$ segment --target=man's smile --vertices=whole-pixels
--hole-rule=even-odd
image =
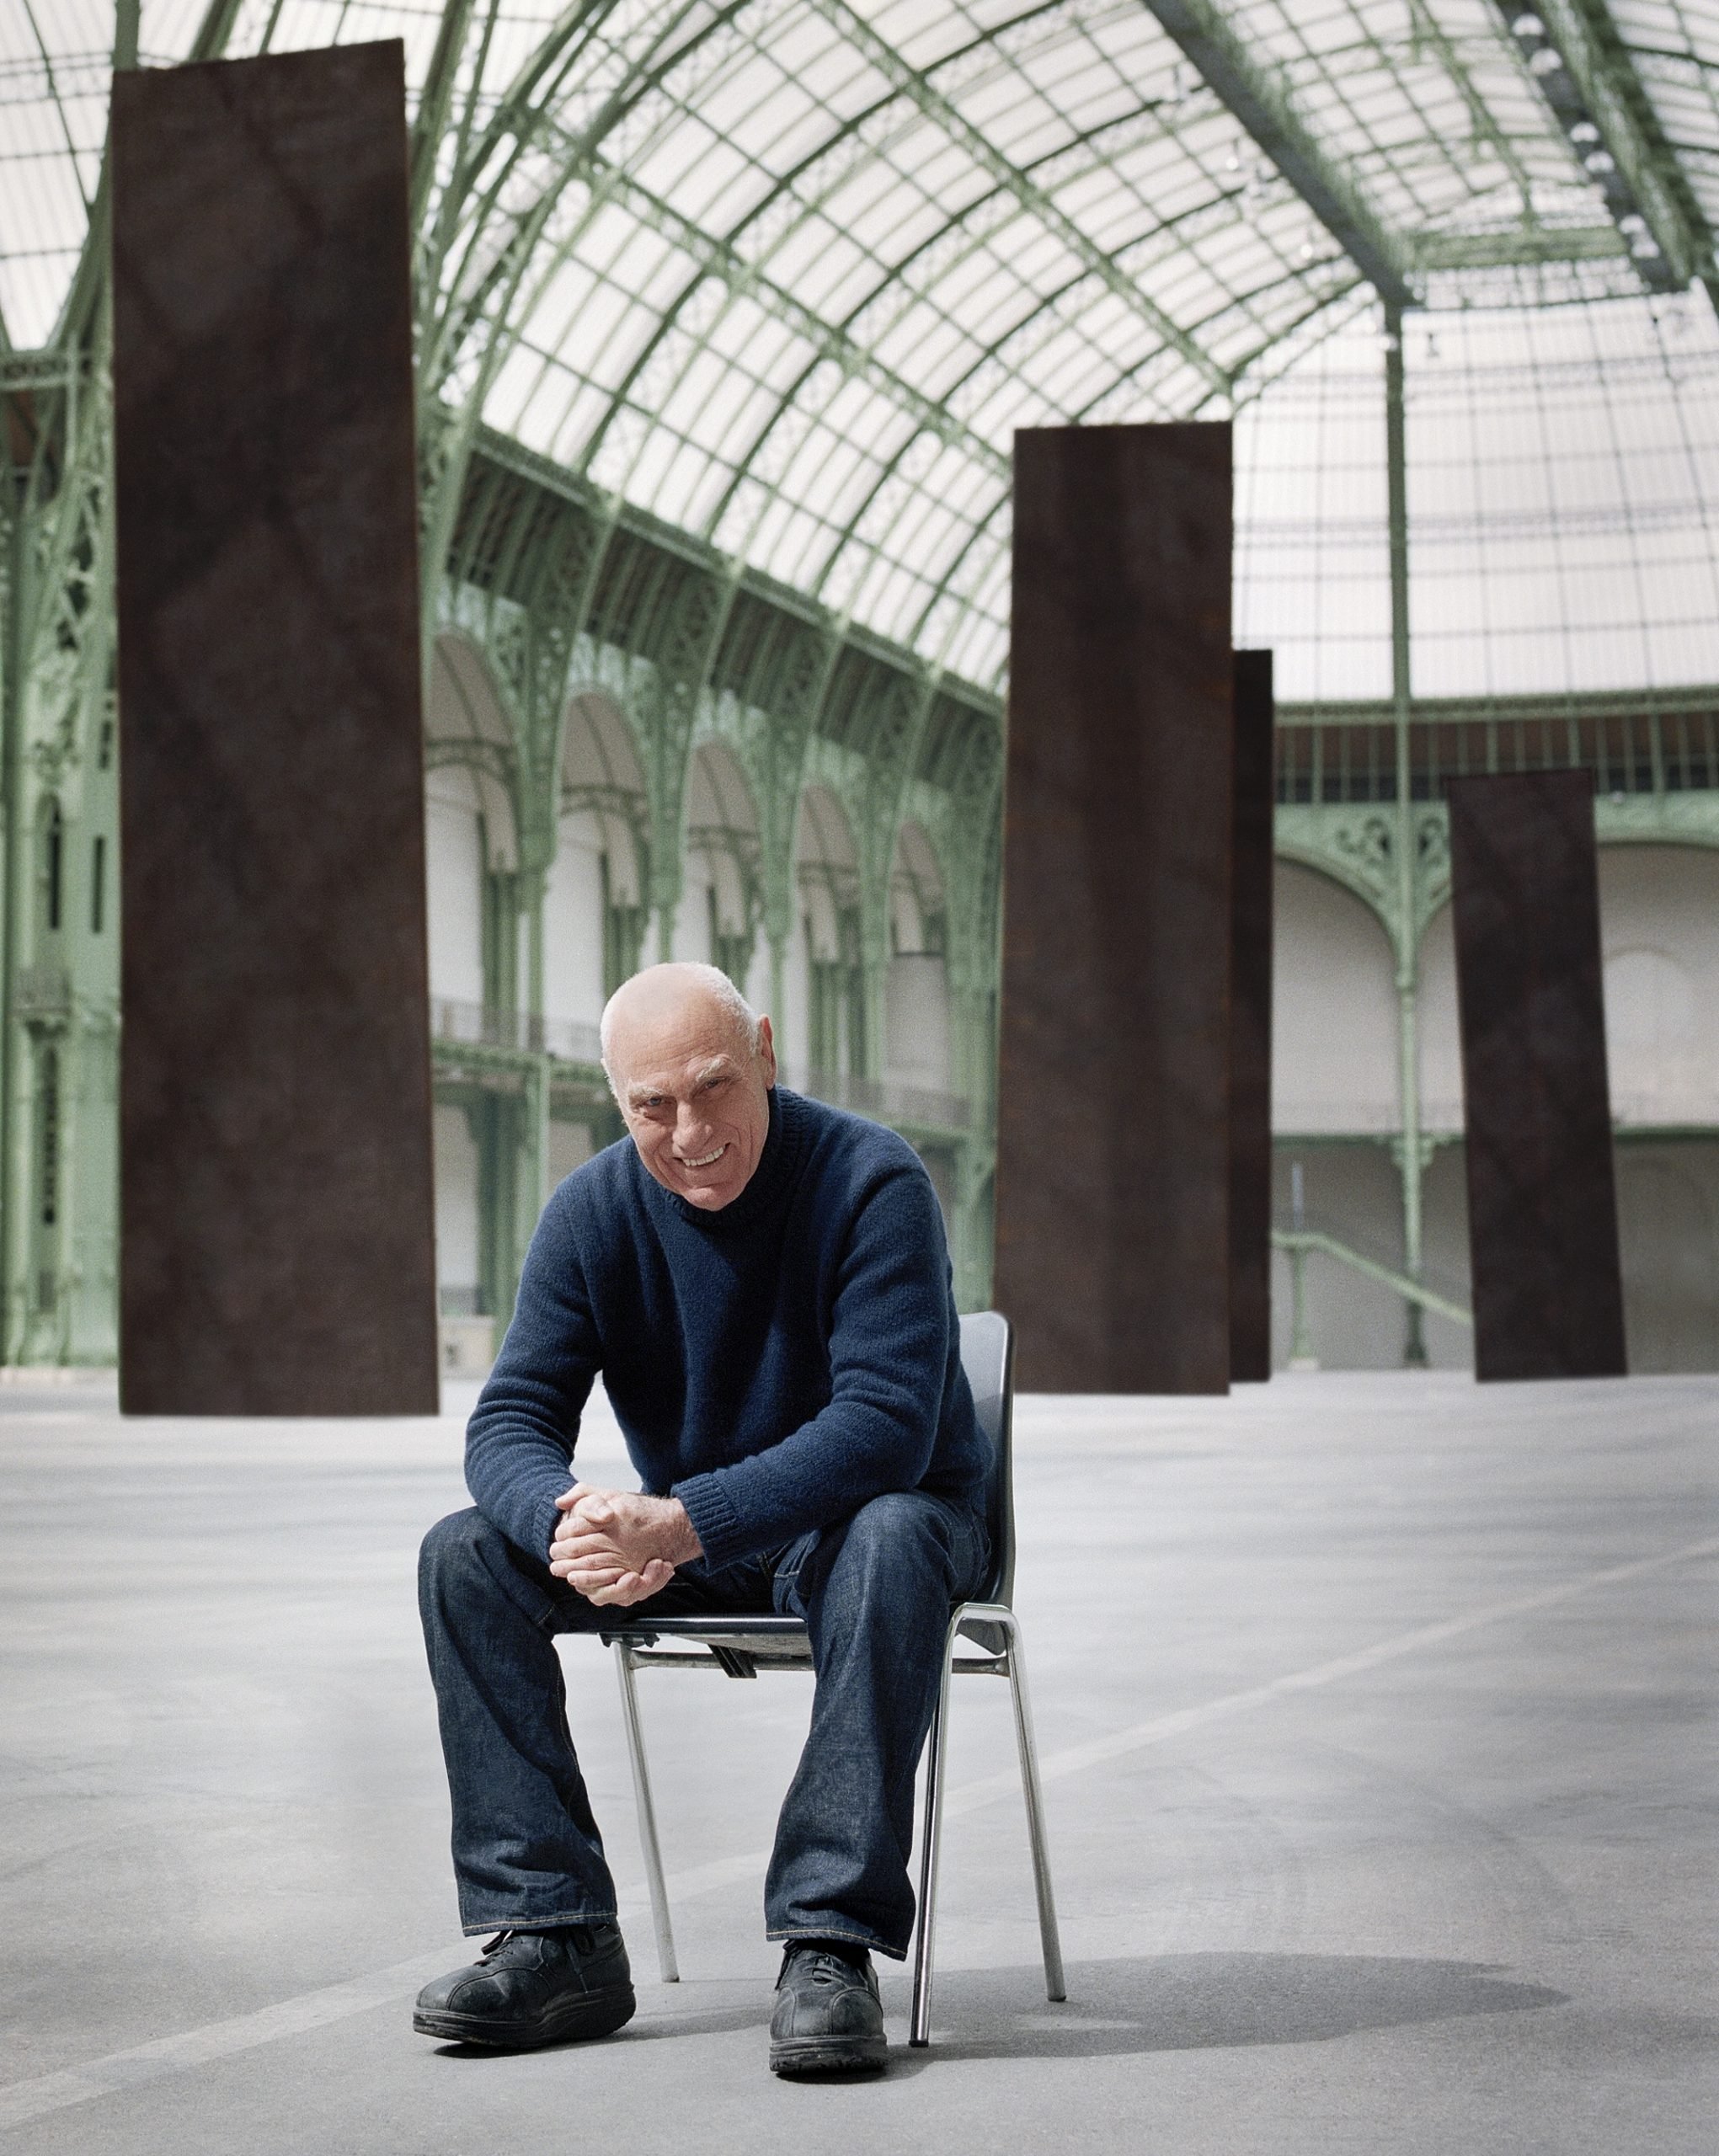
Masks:
[[[696,1158],[681,1158],[681,1164],[684,1168],[702,1168],[715,1163],[729,1148],[726,1141],[707,1155]]]

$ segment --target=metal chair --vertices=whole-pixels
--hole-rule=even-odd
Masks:
[[[1054,2002],[1066,1996],[1048,1859],[1041,1791],[1017,1618],[1011,1606],[1015,1556],[1012,1476],[1012,1341],[1007,1321],[997,1312],[983,1312],[961,1319],[960,1353],[981,1426],[994,1450],[987,1503],[993,1564],[983,1598],[955,1606],[946,1633],[939,1695],[928,1735],[910,2043],[921,2048],[929,2042],[934,1916],[941,1839],[951,1678],[956,1673],[1004,1676],[1010,1683],[1033,1868],[1047,1995]],[[599,1635],[615,1652],[662,1980],[679,1979],[635,1680],[636,1672],[647,1668],[708,1668],[740,1680],[754,1678],[761,1670],[812,1668],[806,1625],[796,1617],[763,1615],[640,1617],[618,1624]],[[984,1650],[980,1656],[957,1655],[960,1636]]]

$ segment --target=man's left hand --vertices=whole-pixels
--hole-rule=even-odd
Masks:
[[[595,1604],[627,1606],[653,1596],[668,1583],[676,1566],[702,1554],[702,1544],[679,1500],[596,1488],[579,1482],[556,1500],[563,1515],[550,1548],[550,1570]]]

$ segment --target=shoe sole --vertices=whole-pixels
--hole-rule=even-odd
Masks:
[[[792,2077],[829,2073],[879,2072],[886,2066],[887,2039],[882,2036],[869,2038],[852,2037],[840,2039],[819,2037],[777,2039],[771,2041],[769,2060],[770,2070],[779,2076]]]
[[[553,2003],[534,2020],[500,2022],[494,2017],[462,2014],[450,2010],[414,2010],[413,2025],[416,2032],[439,2039],[500,2050],[537,2048],[560,2042],[595,2038],[613,2033],[633,2018],[637,2007],[633,1988],[627,1983]]]

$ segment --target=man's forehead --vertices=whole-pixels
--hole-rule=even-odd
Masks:
[[[739,1067],[732,1047],[705,1040],[676,1052],[673,1049],[626,1059],[624,1086],[629,1097],[675,1091],[702,1081],[707,1077],[730,1073]]]

